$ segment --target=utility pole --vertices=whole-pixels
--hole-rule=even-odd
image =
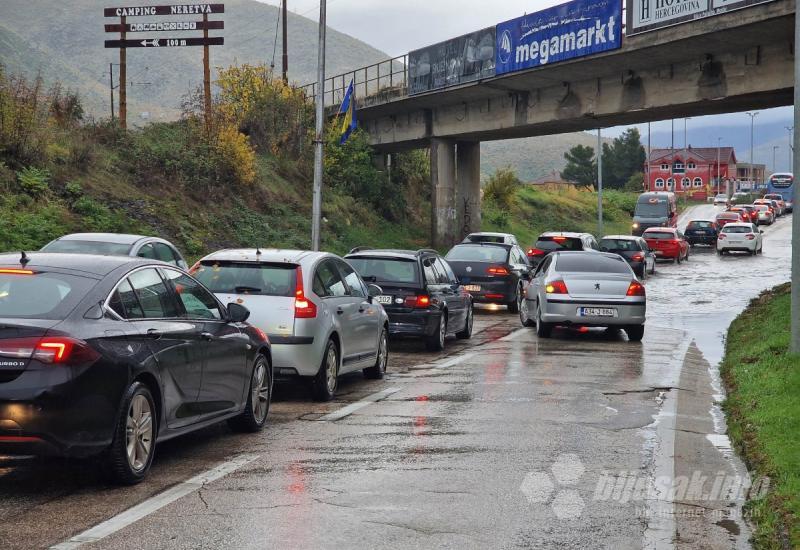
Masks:
[[[648,135],[647,158],[647,182],[646,186],[645,191],[651,191],[651,129],[651,124],[652,123],[648,122]]]
[[[674,179],[674,159],[675,155],[674,142],[674,118],[671,121],[671,141],[670,172],[670,177],[669,179],[672,183],[672,192],[676,191],[676,187]],[[670,185],[668,181],[667,190],[670,191]]]
[[[687,121],[692,119],[689,117],[685,118],[684,119],[684,149],[688,151],[688,136]]]
[[[721,163],[720,152],[721,141],[722,137],[718,137],[717,158],[717,176],[716,180],[717,188],[717,194],[721,193],[720,192],[721,169],[720,164]]]
[[[772,170],[772,174],[777,172],[776,165],[776,154],[777,150],[781,147],[777,146],[773,146]]]
[[[127,77],[126,54],[126,48],[121,46],[120,50],[119,103],[119,116],[120,126],[123,130],[127,129]],[[122,31],[120,37],[121,41],[126,39],[126,17],[122,15],[121,19]]]
[[[207,135],[211,135],[211,123],[212,111],[211,92],[210,69],[210,48],[207,42],[208,38],[208,15],[203,13],[203,24],[204,22],[203,36],[206,41],[203,47],[203,72],[204,94],[204,106],[206,131]]]
[[[792,253],[791,306],[791,331],[790,348],[791,352],[796,354],[800,353],[800,215],[796,216],[792,215]],[[800,57],[796,51],[794,57],[794,128],[800,128]],[[795,51],[800,43],[800,17],[795,17],[795,24],[794,39]],[[800,164],[797,160],[797,156],[793,154],[793,174],[800,174]],[[800,144],[800,137],[797,132],[793,134],[793,152]],[[800,0],[795,0],[795,11],[800,10]]]
[[[750,169],[749,167],[751,190],[754,185],[755,181],[754,172],[755,168],[754,163],[754,123],[755,117],[759,115],[759,112],[749,112],[745,113],[751,118],[751,136],[750,143],[751,147],[750,152]]]
[[[794,146],[793,139],[794,126],[789,126],[785,127],[789,134],[789,139],[790,161],[790,169],[793,170],[794,162]]]
[[[318,67],[316,109],[315,156],[313,194],[312,223],[312,251],[319,251],[321,243],[322,191],[322,180],[324,145],[324,101],[325,71],[326,27],[326,0],[320,0],[318,56]]]
[[[287,23],[288,15],[287,0],[282,0],[282,77],[285,84],[288,84],[288,21]]]
[[[601,129],[598,127],[597,136],[598,149],[597,160],[597,176],[598,184],[597,188],[598,192],[598,239],[602,237],[604,233],[603,220],[603,187],[602,164],[602,144]]]
[[[115,119],[114,102],[114,95],[113,72],[113,63],[109,63],[109,80],[110,88],[109,87],[110,94],[110,101],[111,121],[113,125]]]

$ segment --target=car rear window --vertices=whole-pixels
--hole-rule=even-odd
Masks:
[[[713,222],[707,221],[691,221],[687,226],[687,230],[692,229],[705,229],[713,227]]]
[[[717,216],[717,219],[734,220],[738,220],[740,217],[740,215],[736,213],[722,213]]]
[[[468,238],[469,241],[475,243],[480,243],[484,242],[489,243],[504,243],[506,239],[502,236],[482,235],[470,235]]]
[[[118,256],[127,256],[130,252],[132,245],[107,242],[95,241],[65,240],[59,240],[46,245],[41,252],[56,253],[90,254]]]
[[[494,246],[480,246],[462,245],[456,246],[448,252],[445,259],[455,261],[469,261],[499,263],[506,263],[508,259],[510,248]]]
[[[419,278],[416,259],[392,258],[353,257],[346,259],[350,264],[361,276],[365,280],[369,281],[393,283],[403,283],[414,284],[419,282]]]
[[[0,318],[16,318],[62,320],[69,314],[97,283],[96,279],[56,273],[10,274],[0,274]]]
[[[666,232],[646,231],[643,235],[645,239],[668,240],[673,240],[676,238],[675,234],[670,232]]]
[[[739,234],[745,234],[753,232],[751,228],[743,226],[735,226],[727,225],[723,228],[722,232],[730,234],[732,233]]]
[[[616,251],[640,251],[641,248],[638,242],[632,239],[602,239],[599,244],[601,250]]]
[[[250,262],[204,261],[191,273],[212,292],[220,294],[244,294],[287,297],[294,296],[296,289],[296,276],[297,266],[293,264],[267,264]]]
[[[630,269],[625,261],[621,259],[610,258],[601,254],[591,255],[592,256],[582,254],[576,255],[565,254],[558,257],[556,265],[556,271],[561,272],[584,273],[618,273],[625,274],[630,273]]]
[[[581,238],[575,238],[556,236],[540,236],[535,246],[538,249],[551,251],[562,250],[583,251],[583,244]]]

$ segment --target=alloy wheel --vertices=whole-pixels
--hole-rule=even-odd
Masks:
[[[268,411],[270,395],[270,381],[267,375],[267,364],[261,359],[257,364],[254,370],[253,378],[251,388],[251,405],[253,415],[258,423],[263,422],[267,415]]]
[[[385,373],[387,368],[388,356],[387,350],[388,346],[388,339],[385,330],[383,330],[381,335],[379,347],[378,352],[378,356],[377,367],[381,373]]]
[[[337,386],[338,368],[338,359],[336,354],[336,350],[334,346],[330,346],[326,358],[326,377],[327,389],[331,394],[335,392]]]
[[[521,294],[519,301],[519,313],[520,319],[523,325],[529,321],[529,310],[527,301],[524,294]]]
[[[153,418],[150,403],[144,395],[138,394],[133,397],[129,407],[126,425],[126,448],[129,465],[135,471],[139,472],[145,469],[149,461],[153,440]]]

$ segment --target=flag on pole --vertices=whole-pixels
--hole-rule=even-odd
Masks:
[[[344,144],[348,139],[357,126],[355,107],[354,88],[354,80],[352,80],[348,88],[339,111],[339,115],[344,115],[341,129],[340,140],[340,144]]]

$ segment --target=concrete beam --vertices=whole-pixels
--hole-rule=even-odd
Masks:
[[[457,225],[456,238],[459,243],[470,233],[480,231],[482,218],[481,209],[480,160],[480,143],[459,141],[456,146],[457,156],[457,182],[456,195]]]
[[[455,243],[456,215],[455,201],[456,181],[456,149],[454,140],[433,138],[430,143],[432,198],[431,234],[434,248],[446,248],[451,246]]]

